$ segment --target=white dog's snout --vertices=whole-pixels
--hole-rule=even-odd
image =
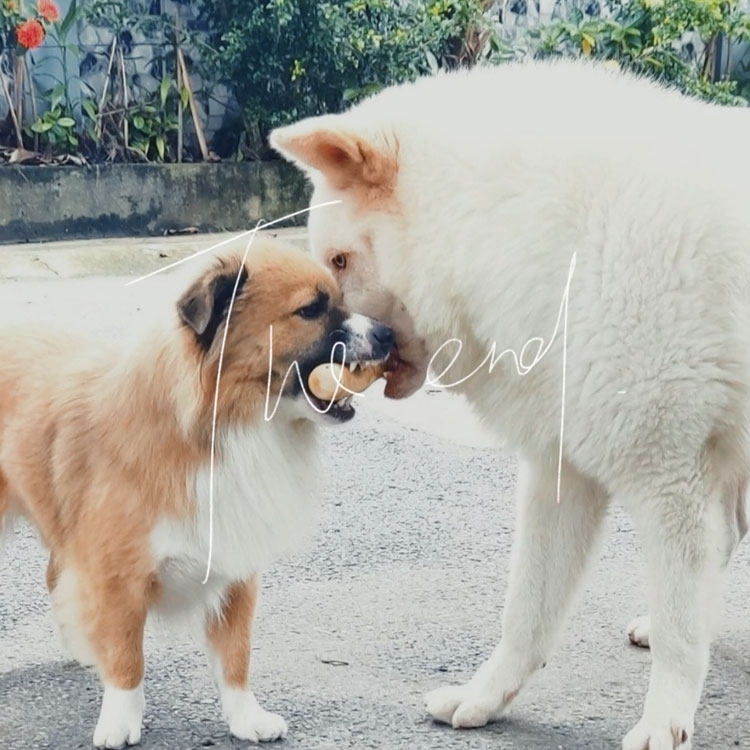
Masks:
[[[343,326],[348,335],[347,348],[350,358],[360,360],[381,360],[386,358],[392,349],[394,342],[394,335],[391,329],[378,321],[360,314],[354,314],[345,321]]]
[[[376,324],[375,320],[361,314],[353,314],[344,321],[344,326],[350,333],[353,338],[359,337],[365,340],[372,329]]]

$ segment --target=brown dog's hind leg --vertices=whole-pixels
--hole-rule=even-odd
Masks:
[[[91,560],[85,574],[79,574],[80,590],[85,605],[84,616],[88,625],[88,637],[104,687],[104,693],[99,717],[94,734],[94,746],[99,747],[119,747],[136,744],[140,741],[144,704],[143,681],[143,636],[147,610],[148,578],[134,575],[132,567],[126,566],[114,573],[104,565],[96,566]]]
[[[60,571],[53,553],[51,552],[45,574],[45,578],[48,591],[51,595],[56,587],[60,572]]]
[[[2,544],[4,533],[8,531],[10,504],[10,496],[7,481],[0,470],[0,552],[2,552]]]

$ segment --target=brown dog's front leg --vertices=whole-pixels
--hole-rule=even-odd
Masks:
[[[227,589],[220,614],[209,616],[206,626],[209,656],[220,695],[224,716],[228,723],[231,734],[239,738],[254,742],[275,740],[285,737],[287,732],[286,723],[282,717],[264,710],[258,703],[249,685],[249,667],[252,620],[258,592],[258,580],[256,576],[247,580],[233,584]]]

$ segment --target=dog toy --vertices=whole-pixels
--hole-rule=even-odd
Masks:
[[[356,393],[362,392],[383,374],[384,369],[382,363],[369,366],[359,366],[355,364],[355,369],[345,365],[327,363],[318,366],[311,372],[308,378],[308,387],[310,392],[320,400],[331,402],[351,395],[350,391]]]

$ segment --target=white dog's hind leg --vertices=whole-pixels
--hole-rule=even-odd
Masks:
[[[503,622],[503,635],[500,643],[468,684],[441,688],[428,693],[425,700],[427,710],[436,720],[451,724],[456,728],[481,726],[500,717],[531,674],[545,662],[598,536],[609,499],[602,490],[570,468],[563,467],[560,504],[557,504],[557,462],[551,458],[543,463],[526,463],[521,468],[517,528]]]
[[[650,615],[643,615],[635,618],[628,624],[627,632],[630,643],[641,648],[649,648],[649,634],[651,626]]]
[[[730,486],[723,494],[726,503],[723,507],[724,515],[724,528],[719,530],[724,539],[723,547],[725,551],[722,564],[722,569],[726,568],[740,542],[746,534],[748,529],[747,512],[747,482],[741,482],[736,490]],[[640,615],[629,622],[627,629],[628,638],[633,645],[643,648],[650,648],[649,636],[651,627],[651,619],[649,615]],[[719,612],[718,607],[715,613],[718,617]]]
[[[651,679],[641,719],[623,740],[623,750],[656,750],[691,747],[695,713],[708,667],[713,615],[720,605],[721,573],[726,564],[727,541],[731,536],[721,502],[714,496],[704,501],[705,487],[701,477],[693,477],[662,490],[658,498],[650,498],[631,507],[650,574],[651,625],[648,638],[652,654]]]

